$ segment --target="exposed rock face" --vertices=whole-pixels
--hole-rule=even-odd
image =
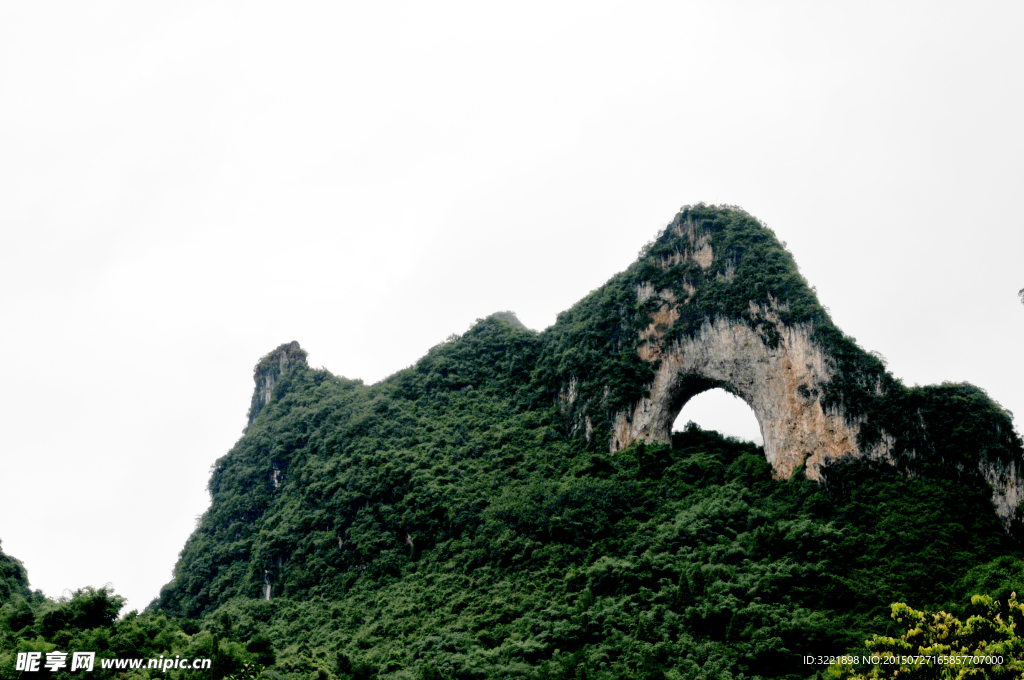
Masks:
[[[272,399],[274,392],[274,387],[281,375],[290,362],[297,362],[306,366],[307,351],[302,350],[298,342],[294,341],[290,343],[283,344],[263,357],[254,368],[254,374],[255,388],[250,407],[246,430],[255,422],[262,408]]]
[[[994,508],[1008,526],[1018,517],[1024,494],[1024,463],[1020,441],[1007,414],[980,390],[968,385],[908,389],[884,370],[884,364],[837,330],[775,235],[741,211],[697,207],[695,212],[685,208],[618,281],[635,293],[635,306],[621,306],[616,349],[629,347],[621,338],[621,329],[635,328],[635,355],[653,370],[653,376],[627,407],[605,408],[611,452],[641,440],[670,443],[672,425],[689,398],[717,386],[741,398],[751,407],[760,424],[766,456],[777,478],[788,478],[802,466],[808,478],[825,482],[830,463],[866,459],[891,464],[912,475],[914,461],[929,460],[962,470],[973,469],[992,486]],[[591,416],[609,402],[609,385],[586,385],[578,375],[568,375],[560,395],[575,430],[590,439],[593,428]],[[938,412],[929,399],[943,399],[948,403],[971,402],[962,418],[976,422],[994,418],[967,449],[947,441]],[[941,391],[960,390],[956,395],[944,398]],[[623,368],[605,375],[623,375]]]
[[[982,476],[993,488],[993,495],[992,499],[997,513],[1007,524],[1014,519],[1024,501],[1024,480],[1021,473],[1023,468],[1018,464],[1002,464],[997,461],[983,461],[978,464],[978,469]]]
[[[615,415],[611,449],[618,450],[640,439],[670,443],[672,425],[687,401],[698,394],[714,387],[721,387],[741,398],[753,409],[761,428],[766,456],[777,477],[787,478],[802,464],[806,464],[808,477],[820,481],[822,465],[828,460],[847,455],[862,456],[857,443],[859,424],[848,422],[841,412],[825,408],[821,402],[821,386],[830,380],[830,370],[822,350],[813,344],[809,325],[783,327],[779,344],[773,348],[759,334],[743,323],[719,319],[704,323],[695,337],[663,344],[654,319],[640,350],[641,356],[650,361],[660,360],[655,379],[649,388],[650,396],[642,399],[631,412],[620,412]],[[873,457],[885,458],[892,438],[887,436],[883,444],[867,453]],[[772,311],[754,307],[751,314],[773,317]]]
[[[697,331],[669,341],[664,338],[677,322],[692,314],[688,307],[698,292],[697,281],[683,280],[681,287],[685,296],[680,300],[671,287],[657,291],[650,281],[639,282],[636,289],[638,303],[655,305],[649,314],[650,324],[640,332],[639,355],[643,360],[657,365],[656,376],[635,408],[615,414],[610,447],[613,452],[640,440],[670,442],[673,422],[691,397],[718,386],[743,399],[753,410],[761,427],[766,456],[777,477],[787,478],[804,463],[808,477],[820,481],[824,463],[843,456],[885,458],[893,441],[886,433],[879,444],[865,453],[858,447],[859,423],[849,421],[841,411],[822,405],[822,387],[831,380],[833,369],[823,350],[812,341],[812,323],[785,324],[778,313],[788,311],[788,303],[780,303],[769,294],[767,305],[748,299],[749,320],[704,317]],[[685,265],[706,275],[713,270],[716,260],[711,235],[690,220],[669,227],[675,248],[656,257],[656,266],[664,272]],[[729,285],[736,279],[736,263],[731,258],[712,280]],[[763,329],[772,328],[771,336]]]

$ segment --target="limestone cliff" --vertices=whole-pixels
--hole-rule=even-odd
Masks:
[[[248,415],[246,430],[255,422],[262,408],[273,398],[275,386],[283,373],[290,363],[297,363],[306,367],[307,352],[301,348],[298,342],[293,342],[281,345],[260,359],[254,369],[254,376],[255,387]]]
[[[991,486],[994,507],[1008,528],[1018,520],[1024,495],[1024,450],[1008,413],[978,388],[964,384],[907,388],[887,371],[883,362],[836,328],[787,251],[770,230],[740,208],[699,206],[685,207],[655,240],[646,246],[634,264],[559,317],[557,324],[538,336],[542,354],[532,372],[534,385],[557,399],[569,421],[569,434],[605,442],[612,453],[640,440],[670,442],[672,424],[689,398],[717,386],[743,399],[753,409],[761,428],[766,458],[780,480],[801,471],[809,478],[827,484],[829,466],[862,459],[891,466],[906,474],[942,473],[977,474]],[[289,363],[306,366],[306,352],[293,341],[264,356],[254,369],[255,387],[249,413],[247,430],[272,398]],[[517,318],[495,315],[521,327]],[[269,472],[276,487],[278,469]]]
[[[979,389],[965,384],[908,389],[886,371],[884,364],[838,330],[774,234],[742,210],[701,206],[684,208],[656,240],[647,246],[635,264],[560,318],[560,324],[570,327],[559,348],[563,368],[559,396],[577,434],[606,437],[613,452],[640,440],[670,442],[672,424],[690,397],[717,386],[743,399],[755,413],[763,434],[765,454],[778,478],[788,478],[801,468],[808,477],[823,483],[830,465],[859,458],[886,463],[912,475],[937,466],[980,475],[992,486],[994,507],[1008,526],[1016,520],[1024,493],[1021,476],[1024,452],[1008,414]],[[595,350],[589,363],[564,361],[582,348]],[[960,433],[947,432],[950,422],[959,422]]]

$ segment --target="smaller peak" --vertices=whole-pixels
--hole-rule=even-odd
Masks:
[[[302,349],[297,341],[292,341],[281,345],[261,358],[254,368],[253,376],[255,384],[255,388],[250,408],[246,430],[254,423],[261,410],[272,398],[274,385],[289,364],[296,363],[308,367],[307,360],[308,353]]]
[[[501,311],[491,314],[488,318],[498,319],[506,322],[515,327],[523,329],[527,329],[527,327],[521,322],[513,311],[510,310],[506,311]]]
[[[254,378],[258,384],[260,375],[268,370],[272,369],[274,365],[278,365],[282,367],[292,361],[297,361],[305,366],[308,353],[304,351],[296,340],[291,342],[282,344],[272,351],[262,357],[254,368]]]

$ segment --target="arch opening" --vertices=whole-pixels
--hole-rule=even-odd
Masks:
[[[714,430],[725,436],[730,436],[742,440],[754,442],[758,446],[764,446],[763,436],[760,424],[752,408],[742,399],[719,387],[715,387],[700,392],[685,402],[674,421],[672,428],[673,432],[683,431],[689,422],[693,422],[704,430]]]

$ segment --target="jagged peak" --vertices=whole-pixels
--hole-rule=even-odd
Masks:
[[[255,422],[261,410],[271,399],[273,395],[273,388],[282,373],[288,365],[297,363],[307,367],[307,353],[296,340],[279,346],[269,353],[263,356],[255,366],[253,374],[255,385],[254,393],[251,402],[246,430]]]

